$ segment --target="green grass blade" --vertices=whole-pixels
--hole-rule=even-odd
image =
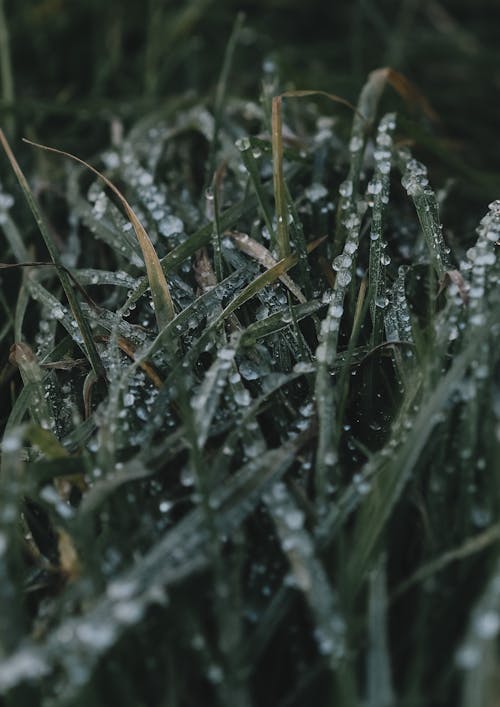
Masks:
[[[72,284],[66,270],[62,268],[58,251],[38,205],[26,179],[8,143],[2,130],[0,128],[0,140],[14,172],[18,180],[24,195],[31,210],[49,253],[57,269],[58,275],[81,333],[84,347],[84,352],[88,357],[96,375],[100,378],[105,378],[105,373],[103,365],[93,339],[92,333],[86,319],[83,315],[78,299],[74,292]]]

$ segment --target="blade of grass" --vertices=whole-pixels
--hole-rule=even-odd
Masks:
[[[6,117],[6,124],[8,132],[12,136],[14,129],[14,115],[9,111],[13,111],[15,95],[14,88],[14,80],[12,67],[11,54],[9,31],[4,6],[4,0],[0,0],[0,68],[2,92],[2,100],[9,113]]]
[[[290,248],[288,228],[288,216],[286,204],[285,187],[283,168],[282,118],[281,116],[282,96],[275,96],[272,101],[272,145],[273,167],[273,179],[275,203],[277,223],[277,242],[280,258],[285,258],[290,252]]]
[[[62,266],[57,248],[37,202],[3,132],[0,127],[0,141],[16,176],[42,236],[48,251],[55,265],[62,285],[83,339],[84,346],[83,350],[88,357],[92,367],[97,377],[102,379],[106,378],[104,367],[94,342],[89,325],[82,312],[79,301],[74,292],[71,280],[66,271]]]
[[[236,17],[225,51],[221,72],[217,84],[214,105],[214,132],[209,155],[207,161],[207,170],[206,185],[210,183],[213,174],[215,170],[215,164],[216,154],[218,147],[222,115],[226,93],[228,80],[233,60],[234,53],[241,33],[245,18],[244,13],[239,12]]]

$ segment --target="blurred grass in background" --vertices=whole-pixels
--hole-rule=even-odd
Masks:
[[[15,90],[14,114],[18,135],[31,135],[86,156],[107,143],[112,118],[124,119],[126,127],[146,113],[161,106],[165,98],[191,91],[201,98],[212,96],[230,30],[237,12],[242,10],[248,19],[233,64],[229,94],[247,96],[259,94],[263,65],[275,61],[284,86],[330,90],[353,101],[369,70],[387,65],[403,72],[422,89],[441,119],[436,131],[441,140],[418,140],[433,155],[438,154],[440,169],[452,168],[456,175],[467,178],[456,186],[466,199],[464,213],[472,224],[480,216],[484,191],[494,198],[498,184],[499,157],[497,127],[500,122],[500,46],[496,32],[500,22],[500,4],[494,0],[439,2],[435,0],[344,0],[329,3],[280,0],[245,2],[202,0],[182,3],[154,0],[139,4],[131,0],[71,2],[63,0],[3,0],[9,29]]]

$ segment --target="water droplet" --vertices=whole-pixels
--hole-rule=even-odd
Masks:
[[[284,521],[290,530],[298,530],[302,528],[304,523],[304,513],[298,509],[294,509],[287,512],[284,517]]]
[[[388,298],[384,295],[380,295],[375,298],[375,305],[380,308],[385,308],[389,303],[389,302]]]
[[[209,667],[207,671],[207,676],[209,680],[212,684],[219,684],[222,682],[224,675],[222,670],[220,666],[212,663]]]
[[[126,393],[123,398],[123,403],[125,407],[129,407],[133,405],[135,401],[135,396],[131,393]]]
[[[347,270],[341,270],[337,273],[336,280],[336,284],[337,282],[339,286],[345,287],[350,283],[352,278],[351,273]]]
[[[245,151],[251,148],[251,143],[249,137],[245,136],[240,138],[235,142],[235,146],[241,151]]]
[[[349,144],[349,151],[352,152],[357,152],[361,149],[363,145],[363,141],[361,137],[357,136],[353,136],[350,141]]]
[[[343,182],[342,182],[339,187],[339,194],[343,197],[347,198],[351,196],[353,192],[353,186],[352,181],[348,180],[347,180]]]
[[[332,267],[335,271],[339,271],[345,268],[349,268],[352,264],[352,259],[347,253],[342,253],[335,258],[332,263]]]
[[[328,191],[324,185],[314,182],[311,186],[306,189],[306,195],[309,200],[314,203],[319,201],[327,196]]]
[[[195,481],[194,475],[192,469],[189,467],[185,467],[181,470],[180,477],[180,481],[183,486],[188,487],[193,486]]]
[[[464,644],[459,650],[456,655],[456,662],[459,667],[465,670],[471,670],[475,668],[479,663],[480,659],[480,652],[478,647],[468,644]]]
[[[495,611],[487,611],[475,618],[474,625],[475,632],[478,636],[484,639],[489,639],[495,637],[498,633],[500,629],[500,616]]]
[[[140,620],[143,614],[144,607],[142,603],[136,600],[121,601],[114,605],[113,610],[114,617],[122,624],[130,625],[135,623]]]
[[[234,396],[235,402],[239,405],[243,407],[250,405],[251,401],[251,396],[249,392],[245,387],[241,389],[236,391]]]
[[[158,230],[161,235],[165,237],[169,237],[178,234],[182,233],[184,229],[183,221],[179,218],[173,215],[168,215],[161,220],[158,224]]]
[[[257,379],[261,376],[261,372],[254,362],[249,360],[244,360],[239,364],[239,369],[241,376],[247,380],[253,380]]]

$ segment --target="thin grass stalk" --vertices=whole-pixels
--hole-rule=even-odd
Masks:
[[[288,225],[288,216],[286,204],[285,183],[283,169],[283,151],[282,128],[282,96],[275,96],[272,101],[272,143],[273,165],[273,179],[277,227],[277,242],[280,258],[284,258],[290,254],[290,247]]]
[[[4,108],[7,112],[5,119],[6,129],[11,137],[13,134],[15,125],[13,112],[15,101],[14,78],[12,66],[9,30],[5,11],[4,0],[0,0],[0,71],[2,90],[2,100],[4,104]]]

